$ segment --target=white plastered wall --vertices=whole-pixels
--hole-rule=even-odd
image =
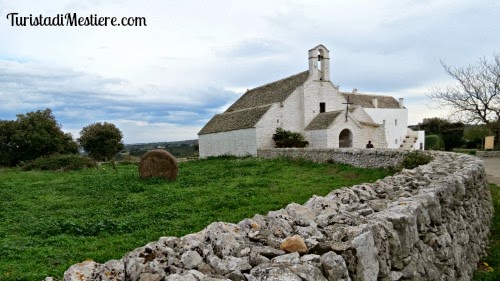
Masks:
[[[244,129],[225,132],[221,132],[210,134],[199,135],[199,146],[200,150],[199,152],[200,158],[204,158],[212,156],[229,155],[244,156],[248,155],[257,156],[256,128],[250,128],[248,129]]]
[[[385,134],[387,142],[387,148],[398,149],[406,137],[407,132],[408,120],[408,112],[406,108],[400,109],[369,108],[364,108],[367,114],[372,118],[374,122],[378,124],[382,124],[385,130]],[[395,124],[397,119],[397,125]]]
[[[326,82],[309,80],[304,84],[303,103],[303,108],[304,124],[303,129],[319,114],[320,108],[320,103],[324,101],[326,112],[334,111],[343,109],[346,106],[341,103],[345,101],[343,101],[339,92],[337,88],[335,88],[331,82]]]
[[[331,147],[333,146],[328,146],[328,137],[327,130],[308,130],[310,131],[305,131],[304,135],[306,139],[309,143],[308,147],[315,148],[322,148]]]
[[[413,147],[414,149],[419,150],[425,150],[425,131],[417,131],[417,137],[418,135],[416,142]]]

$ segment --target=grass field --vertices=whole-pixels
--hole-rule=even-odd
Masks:
[[[237,222],[258,213],[263,214],[283,207],[292,202],[303,203],[314,194],[324,195],[337,188],[375,180],[387,176],[390,172],[380,169],[359,169],[344,165],[330,164],[315,164],[303,161],[219,158],[182,163],[179,166],[179,177],[173,182],[158,180],[140,181],[136,165],[120,165],[116,172],[108,167],[74,172],[42,172],[38,171],[24,172],[14,169],[0,169],[0,280],[40,280],[49,275],[59,279],[69,266],[87,259],[92,259],[98,262],[121,258],[125,253],[163,236],[179,236],[198,231],[214,221]]]
[[[492,184],[489,185],[492,197],[494,208],[494,216],[492,222],[491,235],[489,244],[488,255],[480,264],[479,269],[475,272],[474,280],[491,281],[500,280],[500,186]],[[486,262],[487,266],[482,262]]]

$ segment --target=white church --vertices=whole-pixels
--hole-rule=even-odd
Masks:
[[[424,131],[415,132],[408,128],[408,110],[404,107],[403,98],[396,99],[388,96],[361,94],[355,89],[348,93],[339,91],[339,87],[334,85],[330,79],[330,60],[329,51],[324,45],[319,45],[308,51],[309,70],[253,89],[249,90],[224,112],[213,117],[199,132],[199,154],[202,159],[210,156],[229,155],[243,156],[248,155],[256,156],[258,149],[276,147],[272,137],[277,128],[303,133],[311,148],[365,148],[369,140],[377,148],[400,149],[424,149]]]

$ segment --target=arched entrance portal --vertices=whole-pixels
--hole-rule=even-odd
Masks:
[[[339,135],[339,147],[342,148],[347,148],[352,147],[352,133],[349,129],[345,129],[341,131]]]

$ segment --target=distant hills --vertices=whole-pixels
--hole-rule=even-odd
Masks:
[[[166,150],[174,156],[179,158],[180,157],[198,157],[198,140],[196,139],[194,140],[188,140],[168,142],[136,143],[138,144],[125,144],[124,151],[121,152],[124,154],[128,154],[132,156],[141,156],[148,151],[157,148],[161,148]]]

